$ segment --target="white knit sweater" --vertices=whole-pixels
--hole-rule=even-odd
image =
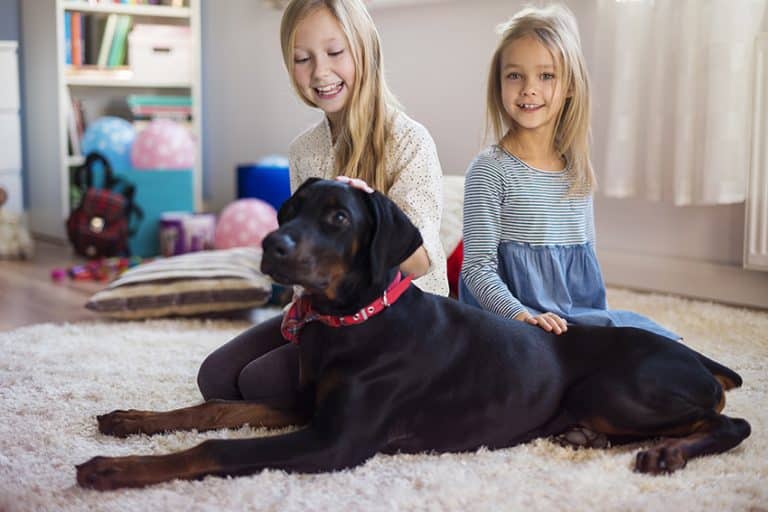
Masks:
[[[439,236],[443,204],[442,173],[435,144],[426,128],[401,112],[396,112],[393,123],[393,142],[387,147],[388,174],[395,178],[387,196],[401,208],[420,231],[430,262],[429,273],[413,282],[422,290],[446,296],[448,292],[446,269],[446,259]],[[291,190],[295,189],[309,177],[333,178],[335,166],[335,156],[328,119],[324,115],[321,121],[297,137],[291,144],[289,150]]]

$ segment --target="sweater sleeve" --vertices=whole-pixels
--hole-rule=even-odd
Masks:
[[[489,155],[480,155],[471,165],[466,176],[464,204],[464,223],[463,227],[464,257],[462,268],[462,277],[468,289],[483,308],[506,318],[513,318],[526,308],[514,297],[500,277],[498,269],[498,248],[501,241],[502,227],[501,222],[505,196],[504,169]]]
[[[429,273],[413,282],[426,291],[442,295],[448,295],[448,288],[446,268],[446,259],[440,239],[440,227],[443,205],[442,172],[435,144],[428,132],[422,125],[412,121],[396,131],[393,149],[388,155],[391,159],[393,182],[387,194],[404,212],[420,231],[423,241],[423,245],[430,261]]]

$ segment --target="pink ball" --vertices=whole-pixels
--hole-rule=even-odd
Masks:
[[[193,167],[195,161],[196,143],[190,131],[182,125],[167,119],[154,119],[145,129],[138,133],[131,149],[131,162],[133,167],[137,169],[189,169]]]
[[[261,247],[261,243],[264,237],[272,231],[278,229],[277,213],[275,209],[267,203],[258,199],[240,199],[227,206],[220,215],[215,229],[214,245],[216,249],[226,249],[236,247]]]

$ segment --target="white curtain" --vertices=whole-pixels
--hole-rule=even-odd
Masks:
[[[744,201],[750,154],[755,40],[767,14],[768,0],[597,0],[594,31],[582,35],[586,51],[591,50],[590,66],[594,106],[593,155],[602,193],[612,197],[633,197],[674,202],[679,205],[702,204],[724,204]]]

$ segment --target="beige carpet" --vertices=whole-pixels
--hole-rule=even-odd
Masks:
[[[744,377],[745,387],[729,393],[726,413],[750,420],[754,434],[740,446],[727,454],[694,460],[683,470],[671,476],[654,477],[634,474],[630,468],[637,447],[574,451],[543,440],[510,449],[453,455],[377,456],[358,469],[324,475],[290,475],[277,470],[233,479],[210,477],[200,482],[177,481],[145,489],[101,493],[76,487],[74,465],[95,456],[160,453],[186,448],[210,437],[224,438],[263,435],[263,431],[246,428],[208,433],[174,433],[152,437],[136,436],[121,440],[98,434],[94,416],[116,408],[169,409],[199,401],[195,380],[197,366],[206,354],[242,330],[246,324],[220,321],[167,321],[66,325],[39,325],[0,334],[0,511],[144,510],[203,511],[281,510],[352,511],[405,510],[497,511],[502,510],[673,510],[677,511],[768,510],[768,317],[767,313],[613,289],[609,295],[613,307],[644,312],[684,335],[689,344],[737,370]]]

